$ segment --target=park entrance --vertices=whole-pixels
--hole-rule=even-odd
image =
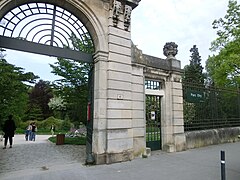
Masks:
[[[150,146],[153,150],[161,148],[165,151],[171,152],[185,150],[185,137],[183,123],[181,71],[180,61],[175,58],[177,51],[177,46],[174,42],[167,43],[164,47],[164,54],[168,58],[162,59],[143,54],[131,41],[131,13],[138,5],[141,0],[86,0],[82,1],[70,0],[1,0],[0,5],[0,47],[58,57],[66,58],[88,63],[93,67],[89,75],[89,87],[88,122],[89,128],[87,139],[87,163],[106,164],[131,160],[137,157],[142,157],[146,152],[146,146]],[[154,82],[154,86],[146,87],[145,81]],[[77,50],[74,45],[76,38],[80,40]]]
[[[93,111],[93,85],[94,81],[93,76],[94,71],[93,60],[94,44],[89,32],[82,22],[76,16],[65,9],[55,4],[40,2],[32,3],[30,2],[17,5],[7,11],[0,18],[0,48],[4,48],[33,53],[56,57],[64,58],[85,63],[89,63],[91,68],[89,74],[89,95],[88,110]],[[92,112],[88,112],[89,114],[87,122],[87,153],[88,161],[91,161],[92,133],[93,117]]]

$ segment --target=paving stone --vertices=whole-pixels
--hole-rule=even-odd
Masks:
[[[64,164],[78,163],[83,164],[85,163],[85,158],[86,150],[85,146],[77,145],[56,145],[52,143],[47,140],[49,136],[43,135],[37,135],[35,142],[31,141],[24,141],[24,135],[15,135],[14,140],[13,148],[6,147],[8,148],[3,150],[3,145],[1,145],[0,154],[0,174],[9,172],[22,170],[27,169],[41,168],[44,167],[48,168],[52,166]]]

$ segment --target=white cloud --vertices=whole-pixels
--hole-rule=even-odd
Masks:
[[[133,42],[146,54],[163,58],[165,58],[163,54],[163,48],[166,42],[175,41],[178,45],[178,55],[176,56],[182,63],[182,68],[189,63],[190,55],[189,49],[196,44],[202,57],[202,65],[205,66],[205,61],[210,53],[209,49],[211,41],[213,41],[216,37],[216,32],[212,29],[212,25],[213,20],[225,16],[227,7],[228,0],[141,0],[138,7],[133,10],[131,23],[132,37]],[[45,80],[52,80],[56,77],[50,73],[51,69],[48,64],[50,63],[54,63],[55,58],[50,58],[47,56],[33,54],[13,51],[8,50],[6,59],[10,61],[9,62],[26,69],[26,71],[30,71],[40,76]]]
[[[205,61],[210,53],[209,49],[211,41],[213,41],[216,37],[216,32],[212,29],[212,25],[213,20],[225,16],[228,2],[227,0],[151,0],[142,0],[137,8],[133,10],[132,17],[132,40],[139,48],[143,50],[143,53],[159,57],[164,58],[162,49],[166,42],[174,41],[179,45],[177,58],[182,61],[182,67],[189,63],[190,52],[189,51],[192,46],[196,44],[202,57],[202,65],[205,66]]]

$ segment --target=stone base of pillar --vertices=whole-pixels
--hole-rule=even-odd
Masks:
[[[166,152],[175,152],[176,151],[175,146],[174,144],[167,144],[163,145],[163,146],[162,150]]]
[[[102,164],[106,164],[106,154],[95,154],[94,156],[95,160],[95,164],[98,165]]]
[[[180,133],[178,134],[174,134],[173,139],[174,137],[174,143],[164,144],[162,150],[166,152],[174,152],[185,151],[186,149],[186,137],[184,133]]]
[[[134,159],[134,157],[133,150],[129,150],[119,153],[113,153],[99,154],[95,154],[95,163],[96,165],[103,164],[109,164],[121,162],[130,161]]]
[[[134,159],[133,150],[128,150],[124,151],[120,153],[108,153],[106,156],[106,163],[109,164],[115,163],[119,162],[130,161]]]
[[[185,151],[186,149],[186,138],[185,133],[180,133],[182,134],[175,134],[174,137],[175,145],[175,149],[177,152],[181,151]]]

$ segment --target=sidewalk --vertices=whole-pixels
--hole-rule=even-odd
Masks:
[[[167,153],[160,151],[153,152],[151,157],[144,159],[136,159],[130,162],[126,162],[107,165],[90,166],[90,167],[85,166],[79,161],[71,161],[71,158],[65,158],[65,161],[59,160],[54,164],[48,164],[44,169],[40,166],[31,168],[28,167],[21,170],[6,172],[2,172],[0,175],[0,180],[16,180],[20,179],[29,180],[49,180],[53,179],[64,180],[126,180],[153,180],[157,179],[162,180],[220,180],[220,151],[224,150],[226,154],[226,180],[240,180],[240,142],[235,143],[231,143],[212,146],[175,153]],[[0,151],[0,156],[4,155],[5,152]],[[54,148],[62,147],[64,146],[57,146],[53,145]],[[68,152],[64,155],[68,157]]]

